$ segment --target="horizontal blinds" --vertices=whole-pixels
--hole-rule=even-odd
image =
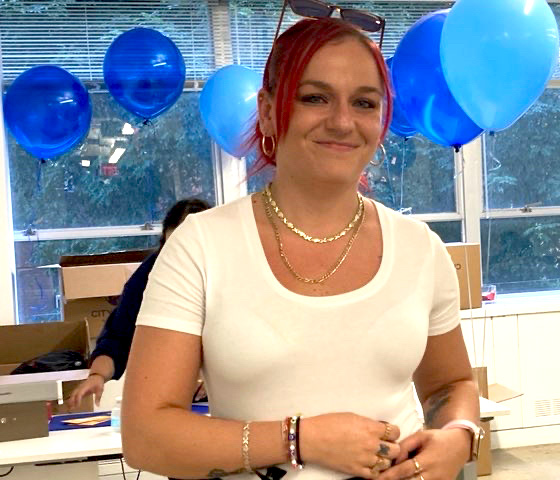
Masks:
[[[177,45],[185,58],[188,81],[205,81],[219,66],[230,63],[242,64],[257,71],[262,72],[273,38],[283,0],[123,0],[119,1],[53,0],[44,1],[2,0],[0,4],[0,36],[4,82],[8,83],[29,67],[44,64],[57,64],[69,70],[83,80],[99,82],[103,79],[102,66],[104,55],[112,40],[119,34],[137,26],[155,28],[171,38]],[[419,0],[378,2],[363,0],[335,2],[347,7],[352,7],[380,14],[386,18],[387,24],[382,53],[387,57],[393,55],[398,42],[413,23],[427,13],[452,6],[452,1],[442,2]],[[299,19],[288,10],[282,26],[282,31]],[[551,3],[556,16],[560,21],[560,5]],[[560,67],[554,77],[560,79]]]
[[[121,33],[138,26],[154,28],[172,39],[181,51],[185,61],[188,80],[198,80],[207,78],[214,68],[212,37],[209,9],[207,2],[199,0],[89,1],[72,0],[26,1],[11,0],[0,2],[0,39],[2,50],[3,78],[8,82],[30,67],[43,64],[56,64],[68,70],[83,80],[97,81],[102,80],[104,55],[112,41]]]
[[[283,0],[230,0],[230,14],[233,61],[237,63],[256,70],[262,72],[272,43]],[[428,13],[441,9],[449,8],[453,5],[453,1],[440,2],[432,1],[363,1],[340,1],[327,3],[336,3],[344,7],[356,8],[381,15],[386,19],[386,28],[383,44],[383,53],[386,58],[393,55],[400,40],[409,28],[419,19]],[[294,15],[288,6],[281,28],[281,32],[301,18]],[[551,6],[560,24],[560,6],[555,2],[551,2]],[[555,73],[554,78],[560,78],[560,66]],[[378,41],[378,36],[374,34],[371,38]]]
[[[262,72],[272,44],[283,0],[230,0],[230,9],[232,48],[234,62],[256,70]],[[386,18],[386,29],[383,44],[383,52],[386,57],[393,55],[398,43],[408,28],[417,20],[429,12],[451,6],[453,2],[388,2],[357,1],[347,2],[342,1],[337,3],[344,7],[355,8],[378,14]],[[281,28],[281,32],[302,18],[293,14],[288,6]],[[371,38],[378,41],[378,34],[372,34]]]

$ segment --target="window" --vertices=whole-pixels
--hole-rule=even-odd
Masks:
[[[192,196],[199,196],[211,204],[215,204],[214,183],[210,140],[200,120],[198,112],[198,92],[185,92],[171,110],[147,125],[139,125],[119,107],[107,92],[93,92],[91,96],[93,107],[93,119],[89,134],[80,147],[54,160],[43,164],[23,150],[10,135],[8,142],[12,191],[13,218],[15,230],[36,229],[50,229],[131,225],[161,222],[166,211],[177,199]],[[109,162],[117,147],[125,150],[116,163]]]
[[[105,238],[49,241],[27,241],[16,242],[15,247],[17,279],[18,314],[20,323],[33,323],[59,320],[61,316],[59,273],[58,268],[48,266],[56,265],[62,255],[83,254],[129,250],[157,248],[159,240],[158,235],[146,235],[133,237],[109,237]]]
[[[410,214],[417,214],[451,212],[456,212],[454,173],[454,153],[452,148],[441,147],[431,142],[422,136],[417,135],[406,140],[390,133],[385,138],[386,160],[380,168],[368,168],[367,172],[368,182],[371,188],[370,196],[380,201],[391,208]],[[422,191],[422,195],[417,194]]]
[[[11,135],[7,134],[16,260],[17,308],[20,322],[46,321],[59,318],[58,297],[60,292],[55,271],[41,266],[57,263],[61,254],[95,253],[135,248],[150,248],[158,243],[157,231],[149,230],[152,224],[161,222],[166,211],[177,199],[195,195],[215,205],[216,197],[212,145],[198,113],[198,100],[202,81],[215,69],[209,3],[195,0],[177,2],[143,1],[79,1],[35,2],[14,0],[0,9],[0,39],[2,47],[3,87],[7,88],[12,80],[31,66],[48,63],[60,65],[76,75],[87,85],[93,103],[93,119],[88,136],[79,147],[64,155],[42,164],[19,147]],[[173,39],[185,58],[188,87],[174,106],[166,113],[145,126],[121,108],[104,88],[102,64],[106,49],[117,35],[136,26],[155,28]],[[124,149],[120,158],[110,159],[117,148]],[[146,223],[148,230],[140,230]]]
[[[556,127],[560,120],[560,89],[548,88],[530,110],[510,128],[485,138],[484,190],[484,201],[485,217],[481,224],[483,259],[483,275],[486,283],[496,283],[499,292],[515,293],[524,291],[560,289],[560,275],[558,259],[560,251],[560,217],[556,216],[560,214],[560,160],[557,155],[560,148],[560,135]]]

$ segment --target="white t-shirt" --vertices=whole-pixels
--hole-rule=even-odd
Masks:
[[[376,202],[383,238],[383,256],[379,270],[371,281],[354,291],[326,297],[311,297],[294,293],[280,284],[269,267],[259,237],[249,195],[231,203],[189,216],[174,233],[158,257],[149,279],[137,324],[169,329],[202,336],[203,352],[203,371],[212,416],[243,421],[262,421],[279,420],[298,413],[308,416],[332,412],[351,412],[398,425],[404,437],[421,428],[411,381],[424,352],[428,336],[446,333],[459,324],[459,299],[456,272],[443,243],[425,224],[395,212]],[[346,475],[309,465],[303,471],[294,471],[286,465],[287,479],[343,479]],[[239,479],[252,476],[238,475]]]

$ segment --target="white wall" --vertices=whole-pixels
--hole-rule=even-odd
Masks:
[[[552,443],[560,443],[560,312],[542,312],[540,313],[512,314],[463,320],[461,324],[470,359],[473,366],[486,366],[488,370],[488,384],[499,383],[524,395],[503,402],[511,411],[510,415],[496,418],[491,424],[493,448],[509,448],[528,445]]]

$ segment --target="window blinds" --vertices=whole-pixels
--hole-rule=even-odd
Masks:
[[[267,56],[270,50],[283,1],[259,0],[230,0],[230,13],[232,48],[234,62],[259,71],[263,71]],[[437,10],[450,7],[453,2],[441,2],[423,1],[419,2],[403,1],[397,2],[393,1],[377,2],[361,0],[363,1],[347,1],[335,2],[342,6],[364,10],[381,15],[386,19],[386,28],[383,43],[383,53],[385,57],[392,56],[398,43],[406,31],[411,25],[425,14]],[[293,14],[288,6],[281,28],[281,32],[301,18]],[[373,34],[370,38],[379,41],[378,34]]]
[[[0,41],[2,52],[4,82],[8,83],[25,70],[33,66],[48,63],[59,64],[85,81],[99,82],[103,79],[102,67],[104,55],[112,40],[119,34],[137,26],[155,28],[171,38],[177,45],[184,56],[187,70],[187,81],[205,81],[218,67],[232,63],[240,64],[261,72],[270,49],[283,0],[46,0],[0,0]],[[343,6],[357,8],[385,16],[387,24],[382,50],[386,57],[393,55],[398,43],[408,28],[417,20],[429,12],[452,6],[453,2],[425,0],[381,1],[356,0],[335,2]],[[282,27],[282,31],[299,19],[288,8]],[[560,21],[560,5],[551,1],[551,7]],[[554,78],[560,78],[560,68],[557,68]]]
[[[210,16],[208,2],[199,0],[153,0],[135,1],[131,0],[109,1],[60,0],[36,1],[10,0],[0,2],[0,39],[2,50],[3,74],[4,81],[9,82],[26,69],[43,64],[56,64],[68,70],[84,81],[99,81],[103,79],[103,61],[105,53],[110,44],[120,33],[139,26],[154,28],[172,39],[184,56],[188,81],[206,79],[214,69],[214,60]]]

